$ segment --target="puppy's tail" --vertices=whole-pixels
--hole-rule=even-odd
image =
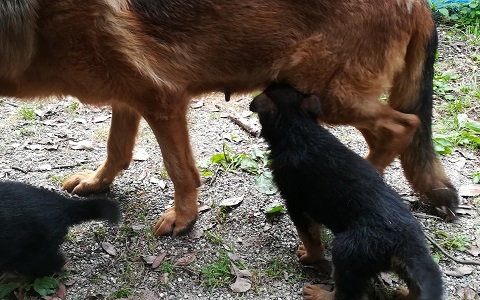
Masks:
[[[422,249],[414,249],[414,251],[418,251],[416,254],[401,258],[400,267],[406,268],[401,273],[406,272],[406,274],[402,274],[402,276],[406,281],[410,291],[413,296],[412,299],[433,300],[443,300],[443,283],[440,270],[437,264],[433,260],[427,251],[422,251]]]
[[[411,182],[415,191],[425,196],[437,207],[452,217],[458,202],[458,193],[447,177],[435,151],[432,139],[433,80],[434,74],[434,65],[438,40],[436,28],[432,18],[425,18],[432,13],[427,5],[419,5],[416,9],[417,19],[416,28],[410,39],[405,57],[405,67],[396,77],[390,91],[389,104],[398,111],[417,115],[421,122],[412,140],[400,157],[406,178]]]
[[[69,226],[81,223],[87,221],[95,220],[100,221],[107,221],[112,224],[118,223],[120,216],[120,211],[118,205],[115,201],[107,199],[101,198],[95,198],[93,199],[75,200],[71,199],[68,208],[68,212]]]

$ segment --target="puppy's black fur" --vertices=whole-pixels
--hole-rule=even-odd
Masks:
[[[335,291],[331,293],[309,286],[304,288],[304,296],[309,299],[361,299],[365,292],[366,285],[369,279],[382,271],[396,271],[406,281],[411,295],[402,294],[404,298],[436,300],[442,299],[443,290],[441,274],[437,265],[432,259],[426,246],[425,237],[419,224],[394,190],[388,186],[370,164],[345,146],[315,120],[321,112],[321,101],[315,96],[302,94],[291,87],[283,84],[273,84],[251,102],[250,109],[258,113],[262,127],[262,135],[270,145],[273,177],[287,203],[289,213],[304,244],[299,249],[301,261],[304,257],[306,263],[323,260],[323,250],[319,232],[320,224],[327,226],[334,234],[332,245],[332,259],[334,267]]]
[[[117,203],[113,201],[99,198],[95,199],[75,200],[45,189],[35,187],[22,183],[6,181],[0,181],[0,274],[12,274],[28,278],[33,278],[50,275],[60,270],[65,263],[65,259],[60,250],[60,246],[63,242],[69,226],[90,220],[105,220],[111,223],[117,223],[120,217],[120,213]]]

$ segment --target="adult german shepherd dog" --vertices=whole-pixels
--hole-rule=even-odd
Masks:
[[[166,168],[175,188],[175,206],[166,211],[154,227],[157,235],[180,234],[188,230],[197,218],[197,191],[200,181],[189,142],[186,117],[189,100],[196,95],[211,91],[244,92],[260,89],[275,81],[288,82],[302,92],[314,94],[323,99],[321,123],[353,125],[362,132],[370,148],[367,158],[380,174],[399,154],[407,177],[416,192],[426,196],[436,207],[452,215],[458,200],[457,192],[446,176],[434,150],[431,137],[432,79],[437,36],[430,9],[425,0],[233,0],[2,0],[0,4],[0,95],[28,99],[54,96],[71,95],[88,104],[112,105],[112,118],[106,161],[94,172],[81,172],[66,179],[63,185],[69,192],[83,195],[102,191],[112,183],[116,175],[129,165],[141,116],[147,121],[158,140]],[[388,106],[378,100],[382,93],[389,93]]]

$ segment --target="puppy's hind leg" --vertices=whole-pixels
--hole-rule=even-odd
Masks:
[[[132,159],[132,155],[140,120],[140,115],[132,109],[122,106],[112,106],[112,118],[110,132],[108,139],[107,150],[107,158],[103,164],[94,172],[90,171],[82,172],[73,175],[67,178],[63,183],[63,188],[69,192],[74,194],[85,195],[105,191],[113,181],[116,175],[128,167]]]
[[[322,233],[322,228],[320,224],[312,222],[305,222],[306,216],[302,217],[304,219],[300,220],[291,214],[293,220],[300,238],[303,244],[299,246],[296,252],[297,256],[302,264],[313,267],[322,273],[330,276],[332,269],[331,264],[324,256],[324,248],[321,237]]]

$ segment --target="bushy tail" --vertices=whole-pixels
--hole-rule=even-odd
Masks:
[[[95,220],[100,221],[104,220],[112,224],[118,223],[120,216],[120,211],[118,205],[115,201],[102,198],[97,198],[93,199],[71,200],[70,204],[68,208],[69,226],[87,221]]]
[[[400,157],[406,178],[410,181],[415,191],[427,197],[429,201],[449,215],[453,215],[455,208],[458,203],[458,193],[447,177],[434,149],[432,138],[432,122],[434,65],[437,46],[437,32],[433,20],[425,20],[425,11],[422,19],[417,27],[417,32],[412,37],[407,49],[405,60],[405,68],[395,79],[394,84],[390,92],[389,104],[394,108],[405,113],[412,113],[417,115],[421,122],[411,142]]]
[[[443,284],[441,272],[437,264],[434,262],[429,253],[420,249],[415,249],[419,252],[413,255],[410,255],[401,259],[406,269],[405,279],[409,287],[410,292],[415,296],[411,299],[432,300],[443,300]]]

